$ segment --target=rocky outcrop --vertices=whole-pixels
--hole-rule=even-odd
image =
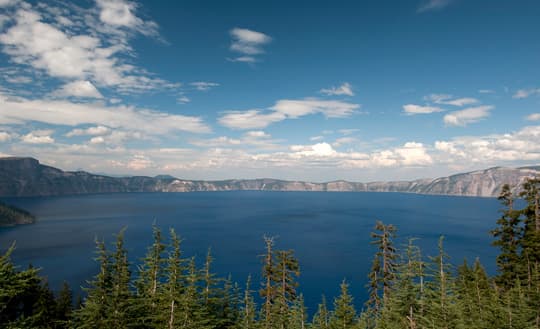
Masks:
[[[82,171],[70,172],[40,164],[38,160],[31,158],[0,158],[0,196],[34,196],[129,192],[181,192],[251,190],[280,191],[387,192],[493,197],[498,195],[503,185],[508,184],[517,188],[527,177],[540,176],[540,167],[505,168],[499,167],[433,179],[425,179],[410,181],[378,182],[363,183],[343,181],[335,181],[324,183],[317,183],[268,179],[231,180],[213,181],[184,180],[165,175],[153,177],[140,176],[126,177],[113,177],[92,174]]]

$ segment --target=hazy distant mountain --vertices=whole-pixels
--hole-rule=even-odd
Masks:
[[[411,181],[399,181],[362,183],[343,181],[337,181],[322,183],[315,183],[296,181],[288,181],[273,179],[254,179],[213,181],[185,180],[166,175],[161,175],[154,177],[139,176],[127,177],[114,177],[93,174],[82,171],[70,172],[40,164],[38,160],[31,158],[0,158],[0,196],[24,196],[127,192],[181,192],[204,191],[258,190],[273,191],[336,191],[404,192],[411,193],[494,197],[498,195],[503,184],[517,186],[527,177],[540,176],[540,167],[505,168],[499,167],[433,179],[423,179]]]

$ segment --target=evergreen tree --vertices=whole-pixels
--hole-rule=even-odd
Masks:
[[[148,249],[146,255],[142,260],[143,264],[138,266],[138,277],[135,283],[136,293],[131,311],[136,318],[136,323],[140,324],[143,328],[146,326],[155,327],[160,320],[158,319],[161,315],[158,311],[160,286],[165,279],[164,266],[167,260],[162,257],[166,247],[162,240],[162,235],[161,230],[156,226],[152,225],[153,237],[153,243]]]
[[[167,260],[166,261],[166,280],[160,292],[160,301],[161,309],[158,313],[163,316],[157,321],[160,325],[161,328],[167,328],[171,329],[176,328],[179,321],[179,311],[180,297],[183,293],[185,288],[184,268],[181,249],[181,240],[172,227],[170,230],[170,248]]]
[[[67,328],[71,326],[71,320],[73,308],[73,294],[71,289],[68,283],[64,281],[62,288],[59,292],[56,301],[56,319],[59,329],[63,327]]]
[[[501,251],[497,258],[497,264],[499,272],[497,279],[497,283],[503,287],[508,288],[514,283],[518,273],[518,268],[520,253],[520,241],[522,237],[523,231],[520,217],[523,212],[514,208],[514,197],[508,184],[505,184],[498,198],[505,208],[501,217],[497,222],[498,227],[490,232],[496,239],[493,243],[494,246],[498,246]]]
[[[205,261],[204,266],[201,272],[202,284],[203,284],[202,291],[202,304],[209,316],[212,317],[216,315],[220,312],[220,302],[222,302],[221,298],[220,298],[217,286],[220,281],[216,279],[216,275],[212,271],[211,267],[214,258],[213,258],[211,253],[211,249],[209,247]],[[217,324],[222,319],[208,319],[211,323],[217,326]]]
[[[115,252],[112,256],[111,277],[111,294],[110,298],[111,316],[111,325],[115,328],[124,328],[128,326],[130,322],[129,308],[130,308],[131,295],[130,291],[131,273],[129,269],[129,263],[126,249],[124,247],[124,239],[125,229],[122,229],[116,237]]]
[[[443,242],[445,238],[441,237],[438,244],[438,255],[434,257],[430,257],[429,275],[431,280],[426,284],[425,291],[426,300],[425,307],[425,312],[421,322],[422,326],[430,328],[450,329],[459,327],[460,321],[459,313],[456,309],[455,299],[451,266],[447,261],[449,257],[444,251]]]
[[[311,324],[311,328],[314,329],[329,329],[329,320],[330,314],[327,305],[326,299],[324,295],[323,294],[321,302],[318,306],[318,307],[317,311],[313,317]]]
[[[212,328],[207,310],[202,303],[201,298],[201,294],[199,290],[199,283],[200,277],[195,264],[195,258],[190,258],[186,280],[187,286],[181,298],[179,322],[179,327],[185,329],[199,329]]]
[[[539,282],[534,282],[534,276],[535,270],[539,268],[540,260],[540,179],[536,178],[537,179],[529,179],[524,182],[521,195],[527,203],[526,207],[523,211],[525,217],[524,224],[524,230],[522,242],[523,253],[524,259],[523,264],[526,271],[526,280],[529,287],[535,287],[539,285]]]
[[[238,324],[240,316],[239,313],[240,298],[239,293],[239,288],[237,284],[233,283],[231,275],[230,275],[224,280],[223,287],[219,293],[216,303],[217,308],[213,311],[216,318],[216,328],[235,328]]]
[[[253,329],[257,328],[256,315],[257,310],[256,305],[254,299],[252,295],[251,284],[251,276],[248,276],[244,292],[244,296],[241,311],[241,319],[239,327],[241,329]]]
[[[334,300],[334,310],[330,318],[329,324],[329,328],[334,329],[349,329],[354,328],[356,319],[356,313],[353,302],[353,297],[349,293],[348,288],[349,286],[344,279],[340,286],[341,292],[340,296]]]
[[[111,258],[106,248],[103,240],[96,240],[97,256],[95,259],[100,265],[99,273],[95,276],[94,280],[88,282],[89,287],[85,288],[87,295],[82,307],[76,314],[77,322],[77,327],[82,329],[91,328],[99,329],[100,328],[111,328],[110,317],[110,311],[112,308],[111,302],[112,280]]]
[[[11,255],[16,247],[13,243],[9,249],[0,257],[0,324],[9,324],[15,326],[19,324],[27,323],[28,318],[32,318],[34,314],[32,310],[33,302],[29,303],[28,298],[28,291],[31,291],[37,282],[41,282],[38,276],[38,269],[32,268],[22,271],[18,271],[11,261]]]
[[[380,319],[377,323],[377,328],[407,328],[409,329],[418,328],[418,324],[419,318],[423,316],[423,309],[424,297],[423,293],[424,275],[423,271],[424,267],[424,263],[421,258],[420,249],[413,243],[415,239],[409,239],[408,243],[397,267],[396,276],[391,295],[380,313]]]
[[[286,328],[289,329],[306,329],[307,317],[307,310],[304,304],[304,299],[301,293],[294,301],[290,308],[288,324]]]
[[[274,253],[273,249],[274,243],[274,237],[264,237],[266,252],[263,259],[263,266],[262,279],[263,277],[262,287],[260,291],[260,295],[263,300],[262,317],[263,322],[262,327],[265,329],[273,328],[274,322],[275,320],[273,316],[274,300],[276,296],[276,288],[274,284],[275,276]]]
[[[371,244],[375,245],[377,249],[372,262],[372,266],[368,276],[369,278],[368,288],[369,292],[369,298],[366,304],[367,310],[364,317],[367,322],[368,327],[373,327],[381,313],[382,307],[387,304],[391,293],[391,288],[395,278],[395,269],[397,265],[396,261],[398,257],[396,250],[393,243],[396,233],[396,228],[392,225],[385,225],[382,221],[377,221],[374,229],[376,231],[371,233],[372,240]]]
[[[275,302],[277,309],[277,319],[278,328],[283,329],[288,328],[288,314],[290,305],[296,300],[296,289],[297,285],[296,278],[300,275],[298,260],[295,258],[292,250],[277,250],[275,253],[275,261],[274,280],[277,286],[275,290]]]

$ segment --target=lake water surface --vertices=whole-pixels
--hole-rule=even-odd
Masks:
[[[398,244],[406,243],[406,237],[417,237],[424,254],[435,254],[438,237],[444,234],[446,249],[454,263],[461,263],[465,257],[472,262],[478,256],[490,273],[494,274],[497,250],[492,246],[489,232],[495,225],[500,207],[497,200],[493,198],[434,196],[394,193],[264,192],[234,192],[155,193],[109,194],[54,197],[10,198],[5,201],[30,211],[38,217],[37,224],[0,229],[0,248],[3,252],[15,240],[17,248],[13,255],[14,262],[22,266],[32,265],[42,268],[41,273],[49,278],[50,285],[57,290],[64,279],[77,289],[97,273],[97,265],[93,260],[95,248],[94,237],[105,238],[112,245],[115,233],[126,226],[126,244],[131,261],[138,261],[145,253],[152,240],[151,228],[153,221],[166,233],[171,226],[182,236],[185,256],[195,255],[202,262],[209,246],[215,258],[214,271],[221,275],[231,274],[234,280],[243,285],[248,275],[252,274],[254,280],[260,280],[261,260],[258,256],[264,253],[263,235],[276,236],[276,249],[294,249],[301,266],[300,289],[304,294],[308,308],[313,312],[323,293],[330,302],[338,292],[340,283],[345,277],[349,282],[358,306],[366,299],[365,285],[374,249],[370,244],[370,233],[377,219],[398,226]]]

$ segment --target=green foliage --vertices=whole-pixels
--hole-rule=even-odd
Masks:
[[[350,294],[348,289],[349,285],[344,279],[340,286],[341,292],[339,296],[334,301],[334,311],[330,317],[329,326],[330,329],[350,329],[355,326],[356,318],[356,311],[353,302],[353,298]]]
[[[256,320],[257,307],[252,295],[251,284],[251,276],[248,276],[244,293],[244,297],[241,305],[239,317],[239,321],[238,328],[241,329],[253,329],[258,328],[258,324]]]
[[[32,267],[25,270],[19,271],[11,262],[10,257],[15,247],[12,245],[0,258],[0,323],[3,327],[10,328],[67,328],[68,324],[71,305],[64,305],[61,313],[58,310],[59,305],[48,285],[38,274],[38,270]]]
[[[326,299],[324,295],[323,294],[321,303],[318,306],[317,312],[315,314],[312,321],[311,326],[312,329],[329,329],[329,322],[330,314],[327,305]]]

